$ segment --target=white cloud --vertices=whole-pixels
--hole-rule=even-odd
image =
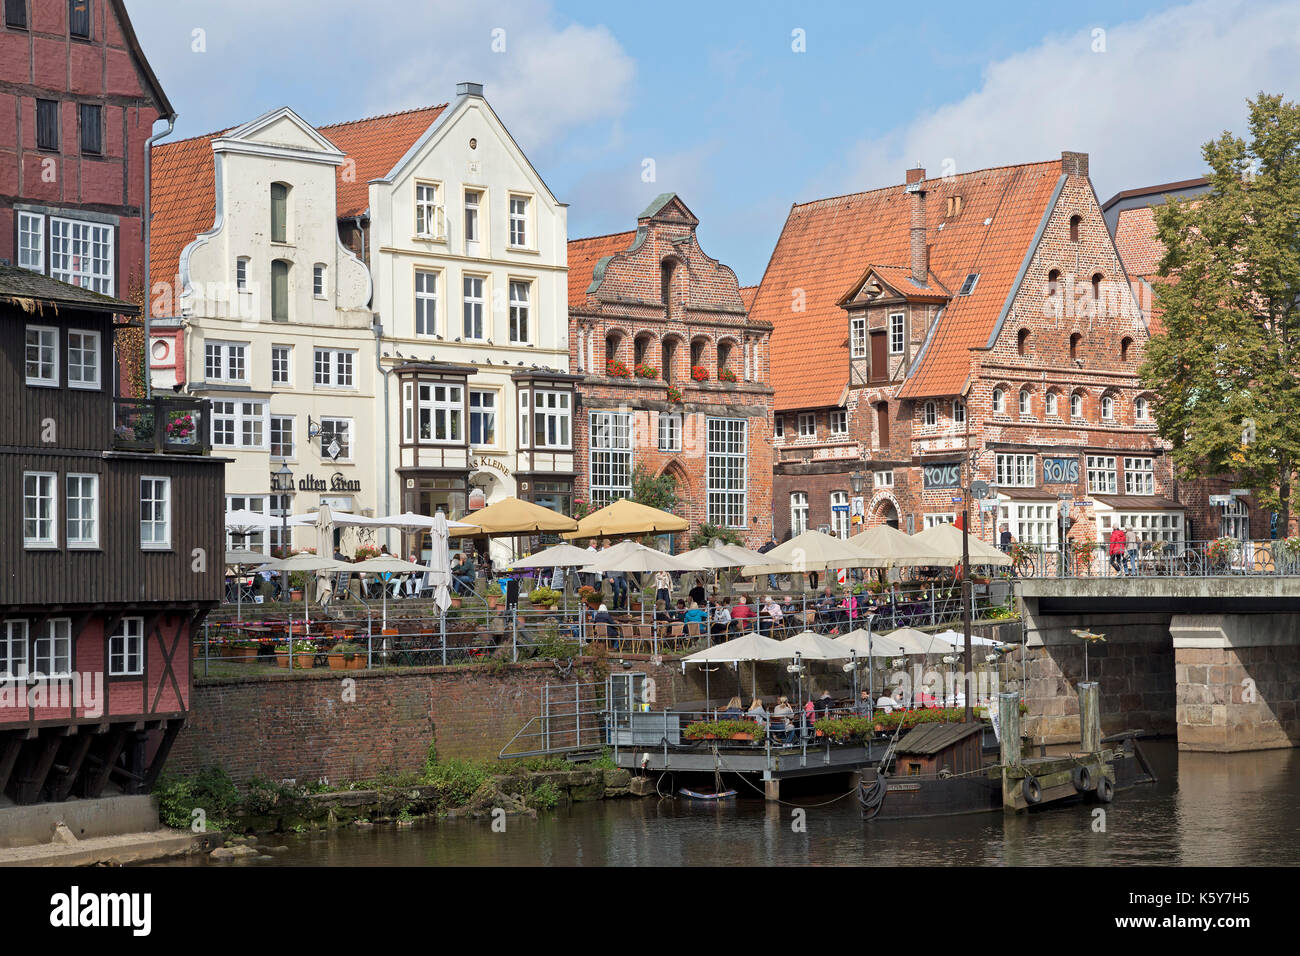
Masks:
[[[989,65],[977,91],[925,114],[883,138],[858,143],[829,191],[873,188],[902,181],[904,170],[920,161],[934,176],[950,158],[958,171],[1055,158],[1065,149],[1090,153],[1090,171],[1102,201],[1121,189],[1202,175],[1204,166],[1199,147],[1225,129],[1245,130],[1246,102],[1261,90],[1295,97],[1295,64],[1300,58],[1300,33],[1294,3],[1205,0],[1126,23],[1101,23],[1069,36],[1048,38],[1035,47]],[[1105,31],[1105,52],[1093,52],[1095,27]]]

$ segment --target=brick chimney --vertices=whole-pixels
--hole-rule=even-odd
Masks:
[[[1089,177],[1089,157],[1087,153],[1080,152],[1062,151],[1061,158],[1062,173],[1069,176]]]
[[[928,247],[926,241],[925,210],[925,193],[924,182],[926,175],[925,169],[919,167],[907,170],[905,190],[911,195],[910,220],[910,256],[913,281],[919,285],[926,285],[928,278]]]

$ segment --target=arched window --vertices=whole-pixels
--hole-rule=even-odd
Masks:
[[[842,539],[847,539],[849,535],[849,497],[846,491],[835,491],[830,494],[832,533]]]
[[[670,384],[675,381],[675,365],[677,358],[677,349],[678,339],[672,336],[667,336],[661,340],[661,375],[663,380]]]
[[[702,338],[696,338],[691,342],[690,353],[690,360],[692,368],[705,365],[705,350],[708,343],[706,339]]]
[[[728,368],[728,364],[731,357],[732,345],[729,341],[718,342],[717,351],[717,371],[720,379],[723,371]]]
[[[650,356],[650,352],[653,341],[653,337],[650,333],[644,332],[637,335],[634,341],[634,365],[640,365],[645,364]]]
[[[288,227],[287,221],[288,213],[288,198],[290,187],[286,184],[277,182],[270,185],[270,238],[272,242],[287,243]]]
[[[1076,332],[1071,335],[1069,341],[1069,355],[1072,360],[1078,358],[1078,348],[1082,338],[1081,334]]]
[[[1060,280],[1060,274],[1059,270],[1053,269],[1049,271],[1047,278],[1047,292],[1050,297],[1056,295],[1059,290]]]
[[[1005,414],[1006,410],[1005,403],[1005,392],[1000,388],[994,388],[992,395],[992,409],[995,414]]]
[[[931,401],[925,403],[924,408],[924,424],[928,426],[933,426],[937,424],[937,406],[935,402]]]
[[[1077,419],[1083,417],[1083,398],[1081,393],[1076,392],[1071,395],[1070,404],[1070,409],[1071,417]]]
[[[1128,361],[1130,351],[1133,341],[1130,337],[1125,337],[1121,340],[1120,347],[1120,355],[1121,361]]]
[[[273,321],[282,321],[287,322],[289,318],[289,303],[290,285],[289,281],[291,264],[288,260],[277,259],[271,263],[271,304]]]
[[[1144,397],[1138,397],[1135,401],[1135,417],[1136,421],[1143,422],[1148,421],[1150,413],[1148,399]]]
[[[1101,416],[1104,421],[1111,421],[1114,417],[1114,398],[1110,395],[1104,395],[1101,400]]]
[[[1101,273],[1095,273],[1091,278],[1091,287],[1092,299],[1094,303],[1099,303],[1101,298],[1101,289],[1103,278]]]
[[[606,362],[614,361],[618,358],[623,336],[618,332],[608,332],[605,337],[605,344]]]
[[[1046,394],[1045,403],[1045,415],[1054,417],[1058,415],[1058,394],[1055,392],[1050,392]]]
[[[1069,239],[1073,242],[1078,242],[1080,237],[1081,216],[1076,214],[1069,219]]]
[[[1020,329],[1017,335],[1017,346],[1018,354],[1022,356],[1027,354],[1031,334],[1028,329]]]
[[[954,423],[960,425],[966,424],[966,407],[964,401],[958,399],[953,401],[952,411]]]
[[[1019,394],[1018,405],[1019,415],[1026,416],[1030,414],[1031,410],[1031,392],[1027,389],[1022,389]]]

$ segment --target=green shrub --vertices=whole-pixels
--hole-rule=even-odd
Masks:
[[[690,724],[683,730],[683,735],[688,739],[704,739],[709,736],[726,739],[736,734],[748,734],[753,736],[755,740],[762,740],[766,734],[766,726],[751,720],[737,719],[708,722],[698,722]]]
[[[525,799],[526,806],[536,809],[553,809],[558,803],[560,794],[558,789],[549,781],[545,781],[532,789]]]
[[[473,794],[492,777],[492,772],[484,765],[461,759],[451,759],[431,763],[426,765],[424,780],[426,784],[437,787],[444,803],[451,806],[462,806],[468,803]]]
[[[208,829],[220,829],[229,824],[229,817],[240,801],[238,790],[227,772],[218,767],[209,766],[190,776],[164,773],[155,784],[154,792],[159,804],[160,819],[169,827],[189,829],[194,821],[193,810],[199,809],[204,812]]]

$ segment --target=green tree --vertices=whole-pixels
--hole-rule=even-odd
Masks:
[[[722,543],[744,546],[744,540],[737,531],[723,526],[705,523],[689,538],[688,549],[693,550],[697,548],[711,546],[714,539],[720,539]]]
[[[1172,445],[1172,458],[1185,479],[1233,474],[1256,491],[1262,506],[1279,510],[1279,528],[1284,535],[1297,497],[1295,473],[1300,454],[1300,381],[1297,367],[1300,321],[1300,107],[1263,92],[1249,104],[1249,142],[1226,132],[1203,147],[1211,191],[1190,201],[1169,201],[1155,213],[1157,233],[1165,249],[1156,284],[1156,307],[1163,311],[1164,332],[1152,336],[1141,373],[1144,385],[1155,392],[1154,412],[1161,433]]]
[[[643,465],[636,465],[633,470],[631,499],[635,502],[667,512],[674,513],[679,503],[676,480],[671,474],[665,473],[655,477]]]

